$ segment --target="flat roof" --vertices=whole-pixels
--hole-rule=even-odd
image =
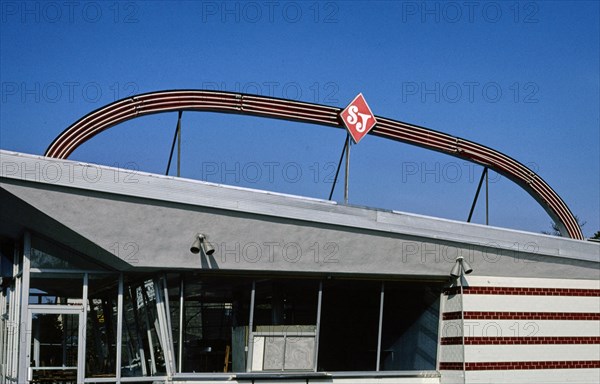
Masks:
[[[578,240],[504,228],[483,225],[396,211],[346,205],[332,201],[232,186],[87,163],[78,161],[62,160],[4,150],[0,150],[0,184],[13,182],[64,187],[74,192],[82,190],[212,208],[341,226],[477,245],[490,245],[508,248],[515,243],[524,244],[535,242],[537,254],[585,261],[600,262],[600,243]]]

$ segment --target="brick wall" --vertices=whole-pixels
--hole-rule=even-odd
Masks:
[[[568,381],[584,383],[597,383],[600,374],[600,282],[586,280],[527,279],[469,276],[463,282],[464,286],[450,287],[443,292],[440,330],[438,368],[442,373],[442,383],[472,383],[479,382],[508,383],[543,382],[547,383]]]

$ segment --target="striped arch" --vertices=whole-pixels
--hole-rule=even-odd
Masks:
[[[90,113],[74,123],[60,134],[52,143],[46,151],[45,156],[64,160],[78,147],[99,133],[122,122],[144,115],[173,111],[204,111],[251,115],[269,118],[289,120],[341,128],[344,127],[338,116],[342,109],[329,106],[261,96],[217,91],[193,90],[167,90],[137,95],[117,101]],[[377,136],[414,145],[460,158],[485,166],[510,179],[530,194],[545,210],[558,226],[562,235],[577,239],[584,239],[583,234],[574,216],[564,202],[551,187],[534,172],[519,162],[504,154],[482,145],[430,129],[382,117],[377,117],[377,124],[369,133]]]

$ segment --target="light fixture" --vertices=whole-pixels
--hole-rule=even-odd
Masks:
[[[473,270],[471,266],[466,262],[462,256],[460,256],[456,258],[455,263],[451,271],[450,276],[454,278],[457,278],[465,274],[470,274]]]
[[[201,233],[197,233],[195,237],[194,241],[189,251],[195,254],[198,254],[202,248],[203,253],[207,255],[211,255],[213,254],[215,250],[213,246],[209,243],[208,244],[206,235]]]
[[[454,278],[458,278],[460,276],[461,272],[461,266],[457,259],[451,271],[450,276]]]
[[[473,270],[473,269],[467,261],[461,258],[462,267],[465,274],[469,274],[474,271]]]

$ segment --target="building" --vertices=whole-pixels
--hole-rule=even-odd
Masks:
[[[2,281],[0,351],[2,383],[122,383],[126,382],[341,383],[596,383],[600,374],[600,243],[492,227],[397,212],[349,206],[326,201],[69,161],[60,156],[38,156],[1,150],[0,155],[0,241]]]

